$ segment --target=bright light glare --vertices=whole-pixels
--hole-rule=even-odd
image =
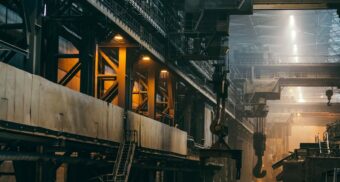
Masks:
[[[142,56],[142,60],[145,61],[150,61],[152,59],[148,56]]]
[[[119,35],[121,34],[117,34],[114,36],[114,40],[120,42],[124,40],[123,36]]]
[[[295,19],[294,15],[290,15],[289,22],[289,23],[292,28],[295,24]]]
[[[296,55],[298,50],[296,43],[295,45],[294,43],[293,48],[293,54]]]
[[[168,73],[168,71],[166,70],[162,70],[159,72],[164,73]]]
[[[298,57],[294,57],[294,60],[297,64],[299,62],[299,58]]]
[[[291,37],[294,42],[296,39],[296,32],[297,31],[293,30],[291,32]]]
[[[300,87],[296,88],[298,89],[298,97],[299,95],[298,102],[300,103],[304,103],[305,101],[304,97],[303,96],[302,88]]]
[[[299,99],[298,100],[299,103],[304,103],[305,101],[305,99],[301,98]]]

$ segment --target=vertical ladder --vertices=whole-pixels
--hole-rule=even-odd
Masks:
[[[137,143],[137,131],[133,130],[128,130],[127,132],[126,130],[126,135],[124,141],[120,144],[115,163],[111,174],[108,174],[102,177],[102,181],[105,182],[127,182],[132,164],[136,147]]]

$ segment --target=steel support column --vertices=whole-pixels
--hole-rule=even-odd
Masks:
[[[132,100],[133,74],[133,65],[136,59],[137,60],[139,56],[140,55],[135,54],[135,51],[132,49],[127,49],[126,62],[126,72],[125,83],[125,87],[126,91],[125,92],[126,96],[125,101],[126,105],[125,105],[127,109],[132,109]]]
[[[169,79],[168,77],[167,83],[168,89],[167,87],[168,96],[168,100],[169,114],[173,119],[175,114],[174,101],[174,90],[173,85],[175,85],[174,83],[174,79],[172,75],[170,73],[169,75]],[[174,124],[173,122],[172,124]]]
[[[43,67],[42,76],[51,81],[56,83],[58,80],[58,60],[57,56],[58,50],[58,31],[59,27],[56,23],[52,21],[47,20],[44,22],[43,31],[44,43],[43,48],[44,50],[42,54],[43,58]],[[47,8],[48,7],[54,6],[51,4],[47,4]]]
[[[150,64],[148,68],[148,84],[147,82],[148,88],[148,94],[147,92],[148,98],[148,114],[150,118],[155,118],[156,110],[155,106],[156,100],[156,92],[157,74],[158,72],[155,64]]]
[[[87,21],[82,22],[83,28],[83,30],[81,34],[82,39],[80,48],[79,49],[80,54],[81,72],[80,91],[85,94],[93,96],[94,94],[94,77],[95,70],[94,72],[95,62],[95,52],[96,50],[95,45],[96,47],[95,31],[94,27],[95,27],[94,21],[92,17],[89,17]]]
[[[123,108],[127,107],[126,106],[126,101],[127,97],[126,90],[126,82],[127,74],[126,76],[127,66],[127,49],[124,47],[120,47],[118,51],[118,60],[119,64],[117,72],[118,88],[118,105]]]
[[[27,36],[27,41],[29,53],[28,55],[28,59],[25,65],[25,70],[31,73],[39,75],[40,74],[41,66],[40,62],[41,60],[41,51],[42,29],[41,31],[42,23],[41,11],[42,9],[42,0],[22,0],[23,4],[25,13],[25,18],[27,22],[27,28],[26,26]]]
[[[183,126],[184,124],[184,130],[187,131],[188,135],[189,135],[193,134],[191,132],[191,127],[192,113],[193,97],[194,97],[193,93],[191,93],[187,92],[186,95],[185,101],[184,103],[185,105],[183,113],[184,121]]]

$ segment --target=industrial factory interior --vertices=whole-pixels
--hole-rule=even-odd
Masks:
[[[277,182],[340,182],[340,0],[0,0],[0,182]]]

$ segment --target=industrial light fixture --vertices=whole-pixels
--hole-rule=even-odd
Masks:
[[[168,71],[164,69],[160,71],[162,72],[160,73],[168,73]]]
[[[143,61],[150,61],[151,59],[149,56],[145,55],[143,55],[142,58]]]
[[[118,42],[120,42],[124,41],[124,37],[119,34],[117,34],[114,36],[114,40]]]
[[[167,70],[163,69],[160,71],[160,78],[163,79],[167,79],[169,76],[169,72]]]

